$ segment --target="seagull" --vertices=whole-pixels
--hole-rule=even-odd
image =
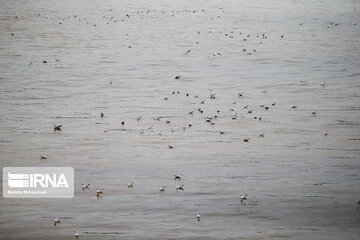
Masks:
[[[245,105],[243,108],[243,109],[247,109],[249,105]]]
[[[133,182],[129,183],[128,183],[127,187],[128,185],[128,188],[133,188],[134,184]]]
[[[316,113],[315,111],[314,111],[312,111],[312,115],[314,115],[315,117]]]
[[[321,86],[324,88],[325,88],[326,83],[324,82],[320,84],[322,85]]]
[[[181,174],[177,174],[175,175],[174,176],[174,180],[181,180]]]
[[[174,79],[180,79],[182,77],[178,75],[174,75],[173,78]]]
[[[184,188],[184,185],[177,185],[176,187],[176,191],[183,190],[184,190],[183,186]]]
[[[103,194],[103,192],[104,188],[101,189],[101,190],[97,188],[96,191],[96,192],[97,197],[101,197],[99,196]]]
[[[139,133],[142,134],[143,134],[143,129],[141,129]]]
[[[238,93],[238,97],[241,98],[243,97],[243,94],[242,93]]]
[[[159,130],[158,135],[161,136],[162,134],[161,130]]]
[[[105,117],[104,116],[104,113],[101,113],[101,118]]]
[[[137,122],[139,122],[142,118],[142,116],[138,116],[140,117],[137,117]]]
[[[166,120],[166,124],[170,124],[170,120]]]
[[[247,194],[243,195],[241,195],[240,198],[241,202],[242,202],[247,199]]]
[[[259,134],[259,138],[262,137],[264,137],[264,133],[260,133],[262,134]]]
[[[108,131],[108,129],[106,127],[104,130],[104,133],[107,133]]]
[[[217,93],[210,93],[210,99],[215,99],[216,98],[215,95]]]
[[[236,101],[234,100],[233,99],[232,104],[236,104]]]
[[[197,221],[200,221],[200,213],[198,213],[197,216]]]
[[[62,125],[54,125],[54,131],[61,131],[62,129],[61,130]]]
[[[191,52],[191,49],[189,49],[185,52],[185,56],[186,55]]]
[[[86,189],[90,189],[90,184],[85,184],[87,185],[83,184],[81,186],[83,191]]]
[[[168,147],[170,149],[174,149],[174,144],[169,144]]]
[[[243,138],[243,142],[249,142],[249,138],[245,138],[244,140]]]
[[[189,114],[192,115],[194,114],[194,111],[190,111]]]
[[[192,127],[192,123],[191,122],[187,125],[190,127]]]
[[[170,132],[175,132],[175,129],[173,128],[169,129],[172,131]]]
[[[159,188],[159,192],[164,192],[166,187],[167,186],[164,186]]]
[[[292,105],[291,108],[295,109],[297,106],[296,105]]]
[[[57,223],[61,223],[61,218],[55,218],[53,219],[54,223],[54,225],[55,227]]]
[[[326,132],[328,131],[324,132],[324,136],[328,136],[328,132]]]
[[[221,135],[225,133],[224,131],[219,131],[220,136]]]
[[[168,100],[168,97],[165,97],[164,100]]]
[[[232,119],[233,120],[237,119],[237,115],[236,112],[233,112]]]
[[[205,100],[201,100],[203,101],[200,101],[200,104],[204,104]]]
[[[48,155],[41,155],[40,158],[42,160],[46,160],[48,157]]]
[[[79,232],[78,231],[74,231],[74,236],[77,240],[79,237]]]
[[[155,117],[152,119],[159,121],[160,121],[160,118],[159,117]]]

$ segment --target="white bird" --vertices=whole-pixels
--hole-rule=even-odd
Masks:
[[[247,199],[247,194],[243,195],[241,195],[240,198],[241,202],[242,202]]]
[[[324,82],[320,84],[322,85],[321,86],[324,88],[325,88],[326,83]]]
[[[158,133],[159,136],[163,135],[162,134],[161,129]]]
[[[142,133],[144,132],[142,128],[139,132],[140,134],[144,134]]]
[[[159,188],[159,192],[164,192],[166,187],[167,186],[164,186]]]
[[[198,213],[197,216],[197,221],[200,221],[200,213]]]
[[[184,185],[177,185],[176,187],[176,191],[183,190],[184,190],[183,186],[184,188]]]
[[[236,101],[234,100],[233,99],[232,104],[236,104]]]
[[[133,182],[129,183],[128,184],[128,188],[133,188],[134,184]]]
[[[103,192],[104,188],[101,189],[101,190],[97,188],[96,191],[96,192],[97,197],[101,197],[99,196],[103,194]]]
[[[169,144],[168,147],[170,149],[174,149],[174,144]]]
[[[169,129],[172,131],[170,132],[175,132],[175,129],[173,128]]]
[[[77,240],[79,237],[79,232],[78,231],[74,231],[74,236]]]
[[[61,223],[61,218],[55,218],[53,219],[54,223],[54,225],[55,227],[57,223]]]
[[[81,186],[83,191],[86,189],[90,189],[90,184],[82,184]]]
[[[192,125],[191,121],[188,125],[190,128]]]
[[[40,158],[42,160],[46,160],[48,157],[48,155],[41,155]]]

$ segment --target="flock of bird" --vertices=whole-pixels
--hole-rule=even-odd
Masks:
[[[177,182],[175,189],[177,191],[184,191],[184,186],[181,182],[182,176],[181,174],[175,174],[173,180]],[[219,118],[220,110],[217,110],[213,116],[209,116],[205,117],[205,122],[215,125],[215,120]],[[96,190],[96,195],[98,199],[103,197],[104,192],[104,188],[97,187]],[[231,116],[232,121],[237,119],[237,114],[234,108],[230,108],[229,111],[232,113]],[[211,87],[209,90],[209,99],[216,99],[216,94]],[[62,131],[62,125],[54,125],[53,128],[54,132]],[[244,194],[239,196],[240,201],[241,205],[247,198],[248,194]],[[90,184],[82,184],[80,188],[84,191],[90,189]],[[126,185],[128,189],[134,189],[134,182],[130,182]],[[190,122],[183,126],[183,130],[192,127],[193,124]],[[159,187],[158,191],[161,193],[166,191],[166,185]],[[54,218],[53,220],[55,226],[61,222],[61,218]],[[168,144],[168,149],[175,149],[175,144]],[[261,104],[260,107],[265,109],[267,111],[269,108],[269,106],[265,106],[265,104]],[[45,160],[49,157],[46,155],[41,155],[40,158],[41,160]],[[181,79],[181,75],[176,75],[172,78],[176,80]],[[142,120],[144,116],[140,116],[136,118],[137,123]],[[161,117],[153,117],[153,121],[161,121]],[[238,98],[243,98],[244,94],[240,92],[237,94]],[[257,136],[262,139],[265,135],[264,131]],[[250,139],[249,137],[243,139],[243,142],[249,143]],[[152,124],[151,126],[147,127],[147,130],[154,131]],[[75,231],[74,237],[79,238],[79,232]],[[169,125],[172,122],[169,120],[165,120],[165,124]],[[200,212],[196,216],[197,221],[200,221]],[[100,118],[105,118],[105,113],[100,113]],[[254,119],[262,120],[262,116],[257,116],[259,117],[254,117]],[[139,131],[140,135],[144,133],[144,129],[140,129]],[[202,109],[198,107],[197,112],[203,113]],[[224,131],[219,130],[219,135],[225,134]],[[125,121],[121,121],[121,124],[124,128],[125,124]],[[315,116],[317,112],[312,111],[311,115]],[[204,104],[206,100],[202,100],[198,103]],[[325,83],[321,83],[321,87],[325,88]],[[248,105],[244,105],[243,109],[248,109]],[[253,110],[248,110],[247,113],[251,114]],[[189,114],[193,115],[195,111],[190,111]],[[180,94],[180,92],[172,92],[172,94]],[[232,100],[232,104],[236,104],[236,100]],[[289,108],[296,108],[296,105],[293,105]],[[158,135],[162,135],[161,129],[158,133]],[[189,93],[185,93],[186,97],[189,97]],[[194,98],[199,98],[199,96],[195,94]],[[276,103],[272,103],[271,106],[276,106]],[[329,134],[325,131],[324,135],[326,136]],[[163,99],[168,101],[168,96]],[[171,131],[174,132],[174,128],[171,128]],[[104,131],[105,133],[109,130],[105,129]],[[266,90],[263,90],[263,93],[266,93]]]

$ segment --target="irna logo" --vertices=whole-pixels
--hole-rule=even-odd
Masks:
[[[8,172],[8,186],[12,188],[36,188],[40,187],[45,188],[51,187],[56,188],[66,187],[68,189],[69,185],[64,174],[31,174],[22,174],[12,173]]]

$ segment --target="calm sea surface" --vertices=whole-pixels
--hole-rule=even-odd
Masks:
[[[44,240],[49,239],[74,239],[74,230],[80,231],[80,239],[329,239],[360,239],[360,151],[360,1],[325,0],[200,1],[99,1],[41,0],[37,1],[3,0],[0,6],[0,166],[75,167],[75,197],[71,199],[0,199],[0,239]],[[182,173],[183,191],[175,191],[174,174]],[[104,196],[97,200],[95,187],[104,187]],[[53,132],[53,124],[63,124],[62,131]],[[53,217],[61,217],[63,223],[53,226]],[[81,183],[90,183],[90,190],[81,191]],[[248,194],[248,199],[241,203],[240,194]],[[134,182],[134,189],[127,189],[127,182]],[[213,116],[213,125],[205,121],[208,116]],[[216,95],[216,99],[209,99],[211,89]],[[48,154],[48,160],[39,160],[42,154]],[[160,186],[167,186],[166,191],[159,194]],[[196,214],[201,212],[201,221],[197,223]],[[180,75],[181,79],[173,79],[172,75]],[[174,149],[169,149],[167,144],[174,144]]]

